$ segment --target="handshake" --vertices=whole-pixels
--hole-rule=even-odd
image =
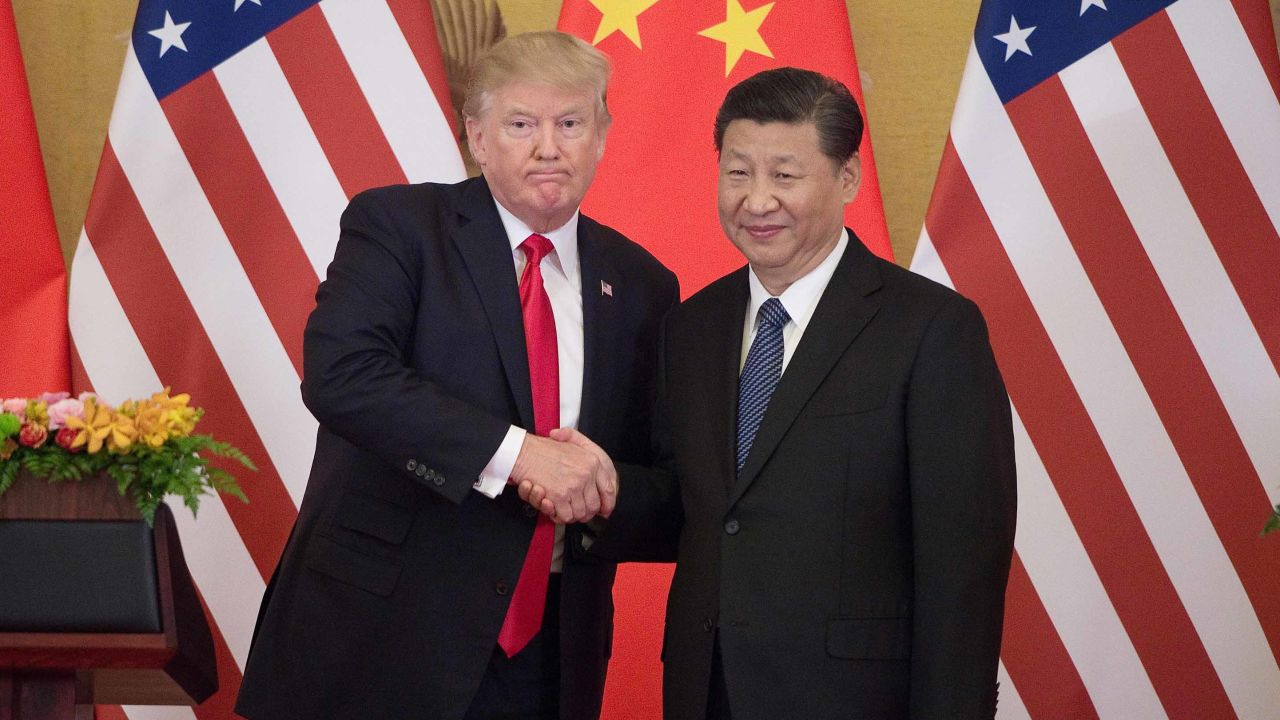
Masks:
[[[618,488],[616,469],[608,455],[586,436],[571,428],[559,428],[551,431],[549,438],[530,433],[526,436],[512,471],[509,483],[516,485],[521,499],[556,521],[562,523],[585,522],[596,517],[608,518],[615,505]]]

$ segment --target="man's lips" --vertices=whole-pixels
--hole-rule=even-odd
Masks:
[[[568,173],[562,170],[539,170],[532,171],[526,176],[531,180],[536,182],[540,181],[557,180],[567,177]]]
[[[785,226],[777,225],[745,225],[741,227],[754,239],[761,240],[772,238],[783,230]]]

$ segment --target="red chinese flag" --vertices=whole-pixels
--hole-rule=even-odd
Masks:
[[[789,65],[818,71],[845,83],[865,109],[844,0],[779,0],[762,4],[755,0],[565,0],[558,27],[591,42],[610,56],[615,66],[607,100],[614,120],[601,166],[583,209],[647,247],[679,275],[686,296],[742,264],[742,257],[723,235],[716,215],[716,158],[713,142],[714,115],[729,88],[759,71]],[[864,134],[861,152],[863,175],[859,195],[847,210],[846,221],[872,250],[887,259],[891,254],[869,134]]]
[[[0,0],[0,99],[0,179],[0,343],[5,349],[0,366],[0,397],[26,396],[69,388],[69,366],[66,295],[66,273],[53,217],[11,2]]]
[[[614,119],[602,165],[584,203],[584,210],[647,247],[678,274],[686,296],[743,264],[743,258],[723,235],[716,213],[717,160],[713,142],[714,116],[729,87],[760,71],[786,65],[815,70],[842,81],[863,104],[845,0],[682,0],[565,0],[558,27],[597,45],[615,64],[607,101]],[[606,693],[604,719],[660,718],[660,645],[669,566],[624,565],[614,592],[618,608],[614,652]],[[870,249],[886,259],[892,257],[868,133],[861,145],[862,178],[859,196],[847,209],[846,222]]]

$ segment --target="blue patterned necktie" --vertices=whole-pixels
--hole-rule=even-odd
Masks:
[[[782,328],[791,319],[778,298],[770,298],[763,303],[758,312],[758,328],[740,376],[737,421],[737,473],[741,471],[753,443],[763,415],[780,379],[784,350]]]

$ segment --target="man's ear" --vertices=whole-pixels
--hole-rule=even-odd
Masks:
[[[859,154],[855,152],[840,168],[839,172],[842,189],[842,198],[845,204],[852,202],[858,193],[861,177],[861,167]]]
[[[605,149],[608,132],[612,124],[612,117],[606,115],[603,121],[599,126],[598,132],[597,163],[602,159]]]
[[[473,159],[482,167],[485,165],[486,159],[485,137],[483,131],[482,124],[479,119],[471,116],[464,117],[468,148]]]

